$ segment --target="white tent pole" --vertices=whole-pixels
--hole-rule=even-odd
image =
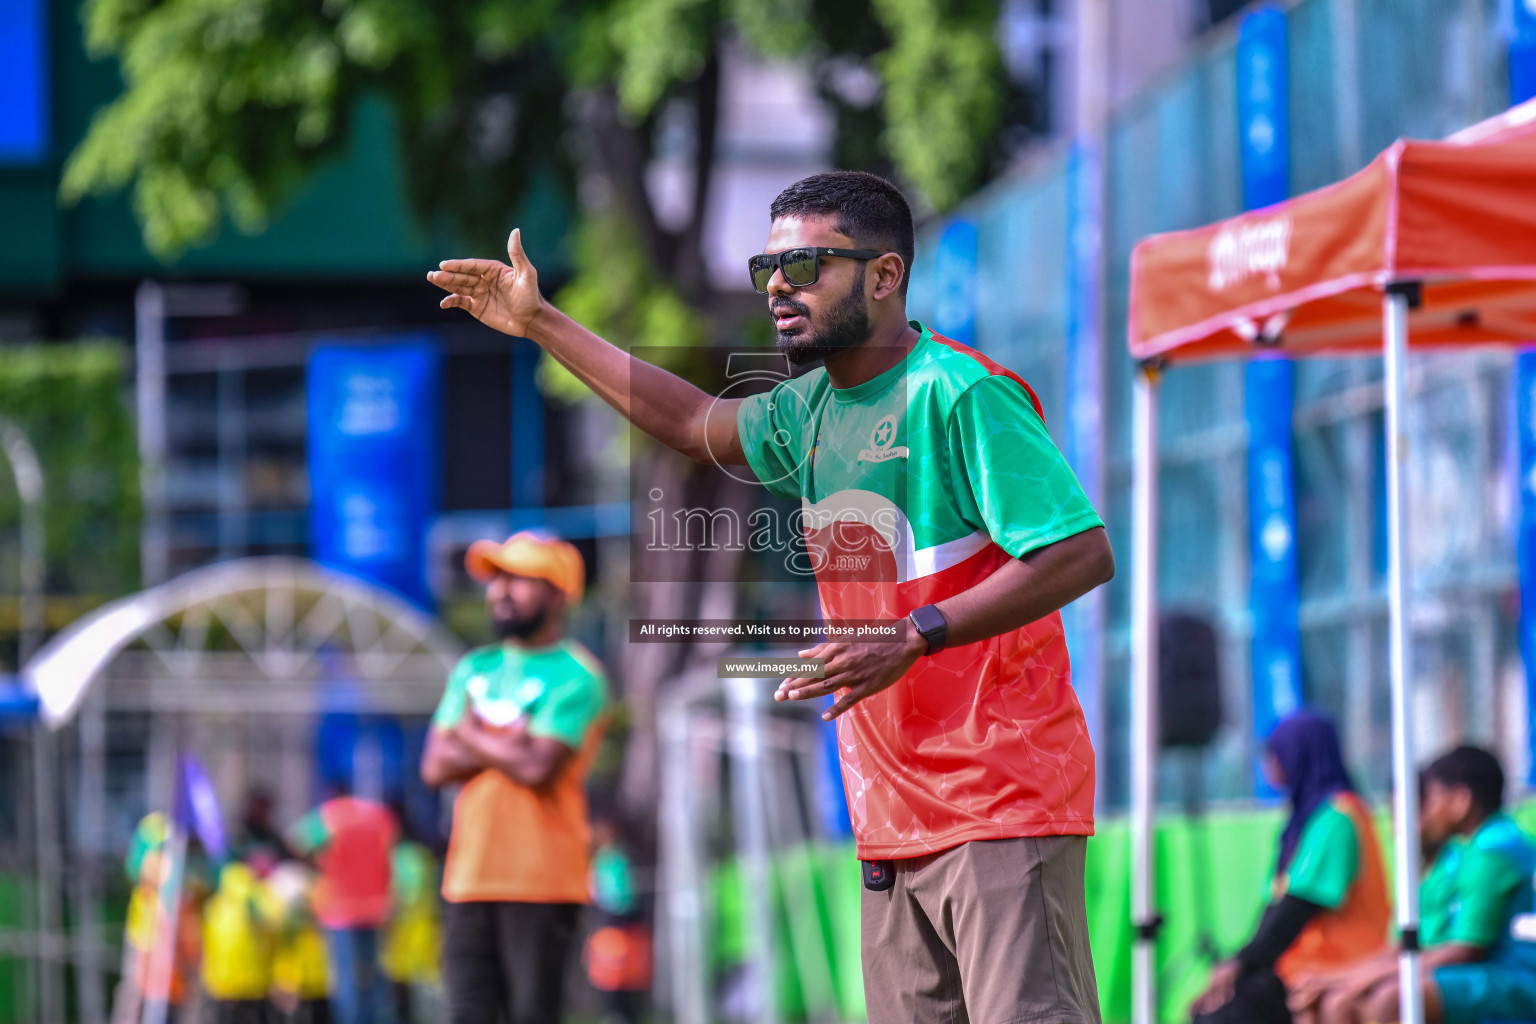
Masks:
[[[1158,653],[1156,580],[1157,560],[1157,369],[1145,366],[1136,372],[1133,399],[1133,461],[1131,770],[1132,922],[1134,926],[1132,1024],[1154,1024],[1157,1018],[1156,973],[1156,934],[1161,920],[1155,912],[1154,875],[1154,825],[1158,731],[1156,694]]]
[[[776,994],[775,923],[771,894],[771,850],[767,823],[764,736],[762,695],[772,683],[768,680],[744,678],[725,679],[728,732],[732,774],[733,824],[741,856],[748,962],[753,968],[757,1002],[750,1014],[754,1024],[779,1024],[781,1018]]]
[[[1403,381],[1407,356],[1409,304],[1417,295],[1417,283],[1389,285],[1383,303],[1384,370],[1387,489],[1390,695],[1393,753],[1396,915],[1401,939],[1399,962],[1400,1024],[1424,1024],[1418,950],[1418,851],[1418,787],[1409,708],[1410,654],[1407,622],[1407,570],[1404,551],[1405,487],[1404,475],[1408,452],[1403,422]]]

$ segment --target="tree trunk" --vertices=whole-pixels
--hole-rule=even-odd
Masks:
[[[703,242],[715,163],[715,151],[718,129],[721,72],[718,47],[713,47],[707,57],[701,74],[695,85],[696,145],[691,201],[692,209],[688,223],[678,240],[676,268],[678,286],[684,297],[696,305],[707,304],[712,292]]]

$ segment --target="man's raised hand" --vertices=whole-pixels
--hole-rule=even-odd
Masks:
[[[509,265],[494,260],[462,259],[442,261],[438,270],[427,273],[427,279],[450,294],[439,303],[443,309],[460,308],[466,310],[483,323],[509,335],[527,337],[543,305],[538,286],[536,270],[523,250],[518,229],[513,229],[508,241]]]

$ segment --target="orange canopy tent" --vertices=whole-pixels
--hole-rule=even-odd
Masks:
[[[1536,100],[1438,142],[1399,140],[1359,172],[1332,186],[1201,228],[1150,236],[1132,253],[1128,345],[1138,364],[1133,415],[1132,783],[1133,911],[1138,938],[1133,959],[1133,1011],[1136,1024],[1153,1024],[1156,1008],[1153,962],[1158,919],[1152,887],[1152,837],[1155,789],[1157,628],[1156,575],[1157,381],[1162,368],[1187,361],[1279,354],[1383,353],[1387,444],[1389,638],[1393,739],[1396,914],[1401,936],[1402,1024],[1422,1024],[1417,947],[1418,895],[1416,768],[1407,716],[1408,650],[1405,621],[1402,378],[1407,346],[1475,345],[1536,339]]]
[[[1256,344],[1278,341],[1283,350],[1297,355],[1380,347],[1381,287],[1407,280],[1423,284],[1423,302],[1409,321],[1414,345],[1465,345],[1536,336],[1536,111],[1529,102],[1440,143],[1400,139],[1357,173],[1337,183],[1272,206],[1200,228],[1148,237],[1135,247],[1131,262],[1129,347],[1134,358],[1175,361],[1248,355]]]

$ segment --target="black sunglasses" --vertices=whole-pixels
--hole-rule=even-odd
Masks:
[[[819,278],[820,257],[824,255],[864,260],[878,258],[886,253],[877,251],[848,249],[821,246],[808,246],[788,249],[777,253],[753,255],[748,261],[749,271],[754,287],[758,293],[765,293],[776,269],[782,271],[785,282],[794,287],[804,287],[816,283]]]

